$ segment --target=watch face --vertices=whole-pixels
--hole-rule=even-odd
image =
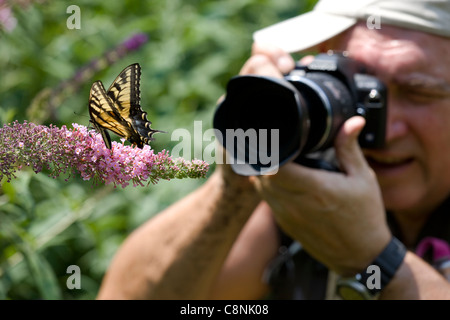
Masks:
[[[359,282],[354,278],[348,279],[342,279],[338,280],[336,289],[337,293],[342,299],[347,300],[372,300],[375,298],[364,285]]]
[[[362,293],[358,291],[351,287],[344,286],[340,286],[342,287],[337,288],[338,294],[342,299],[347,300],[365,300],[365,299]]]

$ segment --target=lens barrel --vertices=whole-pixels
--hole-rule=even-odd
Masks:
[[[310,73],[305,77],[287,76],[283,79],[259,76],[238,76],[231,79],[228,84],[225,99],[219,104],[214,117],[214,128],[220,132],[222,145],[226,147],[233,160],[232,165],[236,172],[245,175],[252,175],[275,170],[286,162],[296,158],[300,155],[328,148],[332,143],[339,128],[345,120],[354,115],[353,100],[345,85],[337,79],[325,73]],[[247,135],[241,139],[230,133],[236,133],[239,129],[242,135],[251,130],[255,135]],[[273,157],[277,160],[269,163],[261,161],[261,155],[268,157]],[[270,138],[261,143],[262,137],[260,132],[266,132]],[[250,155],[257,155],[251,159]]]

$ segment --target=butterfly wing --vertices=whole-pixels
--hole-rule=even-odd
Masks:
[[[112,147],[112,144],[110,136],[107,130],[104,129],[98,125],[95,121],[91,120],[90,122],[94,125],[96,131],[101,134],[102,137],[106,147],[109,149],[113,148]]]
[[[105,130],[110,130],[120,136],[129,139],[136,133],[130,122],[124,119],[116,108],[114,104],[109,97],[108,97],[103,85],[100,81],[95,81],[92,86],[90,92],[89,105],[90,121],[102,136],[107,148],[111,150],[111,139],[108,132]]]
[[[154,140],[153,135],[154,133],[163,131],[151,129],[151,123],[147,118],[147,113],[143,111],[140,105],[140,83],[141,69],[139,64],[135,63],[125,68],[115,79],[107,91],[107,95],[111,100],[121,117],[129,123],[133,129],[127,138],[131,143],[135,144],[142,149],[144,144],[149,144],[151,140]]]
[[[139,108],[142,112],[140,105],[140,82],[141,70],[140,65],[136,63],[125,68],[116,78],[108,89],[107,91],[107,95],[113,102],[122,117],[127,118],[135,114]]]

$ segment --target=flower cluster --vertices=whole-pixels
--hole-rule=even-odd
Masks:
[[[114,142],[112,144],[112,149],[107,149],[100,135],[84,126],[73,123],[73,129],[68,129],[65,125],[61,128],[52,125],[48,126],[38,125],[28,122],[20,123],[16,121],[9,125],[4,125],[0,130],[0,181],[5,177],[8,182],[15,177],[14,173],[24,166],[29,166],[37,173],[46,168],[54,179],[62,174],[68,174],[79,173],[84,180],[91,180],[108,184],[120,185],[124,188],[132,182],[133,186],[154,184],[162,179],[166,180],[188,178],[198,178],[205,177],[210,166],[203,161],[197,160],[188,161],[181,158],[173,159],[165,149],[157,154],[147,145],[142,149]]]

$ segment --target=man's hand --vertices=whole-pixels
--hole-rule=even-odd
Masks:
[[[276,220],[289,235],[300,242],[311,255],[342,275],[353,275],[364,269],[382,250],[390,240],[391,235],[385,220],[385,213],[381,195],[374,173],[368,165],[358,144],[357,138],[365,123],[363,117],[353,117],[344,124],[335,140],[336,155],[341,167],[341,172],[331,172],[304,167],[291,162],[280,168],[279,172],[273,176],[252,177],[257,189],[274,211]]]
[[[254,44],[252,48],[252,55],[243,66],[240,72],[240,75],[247,75],[249,74],[266,76],[279,77],[291,71],[295,66],[295,62],[289,54],[276,47]]]

